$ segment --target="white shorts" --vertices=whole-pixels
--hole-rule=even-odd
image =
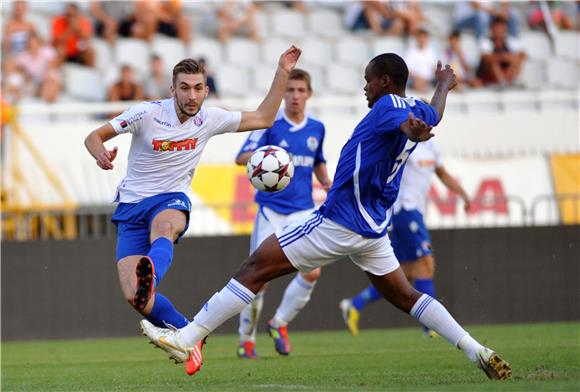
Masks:
[[[312,213],[314,209],[302,210],[286,215],[278,213],[271,209],[260,205],[256,215],[253,231],[251,235],[250,254],[256,250],[263,241],[278,230],[281,229],[290,224],[302,221]]]
[[[301,222],[296,223],[276,231],[276,235],[283,250],[292,265],[297,269],[303,272],[308,272],[316,268],[328,265],[343,257],[347,256],[364,271],[380,276],[390,273],[399,267],[399,263],[391,246],[388,236],[377,238],[366,238],[322,216],[319,212],[315,211],[308,217]]]

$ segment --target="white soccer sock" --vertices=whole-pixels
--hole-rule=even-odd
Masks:
[[[224,288],[219,292],[214,294],[189,324],[180,330],[180,342],[186,347],[193,347],[198,341],[202,339],[228,319],[240,312],[253,301],[255,294],[236,280],[232,278]]]
[[[241,343],[248,341],[255,342],[256,333],[258,321],[263,307],[263,300],[264,292],[260,291],[255,297],[252,303],[244,308],[240,314],[239,332],[240,338]]]
[[[443,306],[435,299],[424,293],[412,308],[410,314],[417,319],[420,323],[436,332],[453,345],[463,350],[473,363],[476,359],[477,352],[482,346],[473,339],[469,335],[455,320]]]
[[[309,301],[316,282],[308,282],[298,273],[288,286],[285,291],[281,302],[272,321],[272,325],[276,328],[283,327],[292,321],[300,311]]]

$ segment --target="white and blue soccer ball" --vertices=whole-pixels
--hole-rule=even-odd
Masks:
[[[247,176],[253,186],[258,190],[268,192],[277,192],[286,188],[290,182],[294,174],[294,165],[290,156],[287,151],[280,147],[272,145],[268,145],[260,148],[254,151],[247,163]]]

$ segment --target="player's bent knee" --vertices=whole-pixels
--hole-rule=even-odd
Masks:
[[[300,273],[303,279],[311,283],[312,283],[316,281],[320,278],[321,273],[321,269],[319,268],[317,268],[308,273]]]

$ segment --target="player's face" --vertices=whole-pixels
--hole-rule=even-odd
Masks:
[[[203,103],[209,92],[203,74],[187,74],[179,73],[177,76],[175,81],[171,88],[177,109],[179,117],[193,117],[198,113]]]
[[[366,82],[364,89],[366,98],[368,103],[368,107],[371,108],[377,100],[386,94],[386,89],[385,78],[377,76],[372,70],[370,63],[366,68],[364,77]]]
[[[292,79],[288,81],[287,88],[284,97],[285,105],[285,109],[288,114],[296,115],[300,115],[304,113],[305,109],[306,101],[311,97],[312,93],[309,89],[306,81],[300,80],[292,80]]]

